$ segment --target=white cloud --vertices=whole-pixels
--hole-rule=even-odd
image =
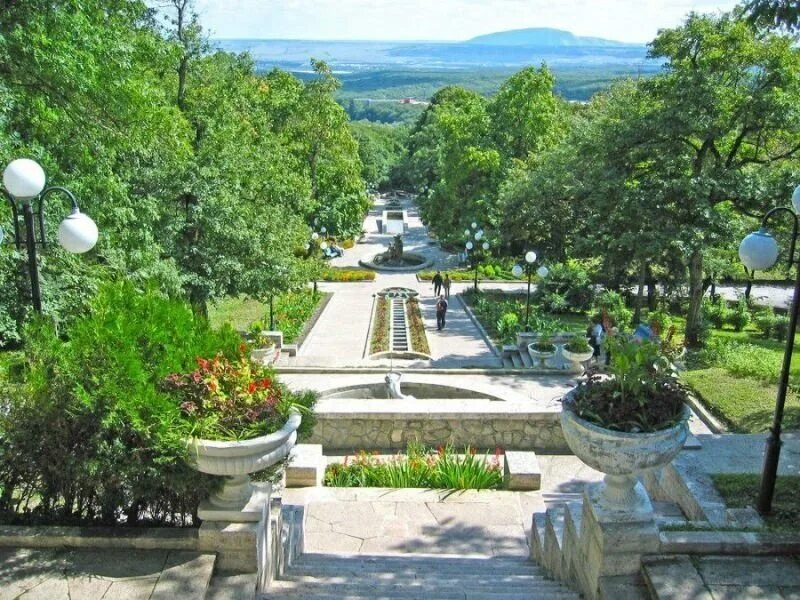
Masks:
[[[530,27],[553,27],[579,34],[633,42],[651,41],[659,29],[677,26],[690,11],[711,12],[730,9],[738,3],[732,0],[392,0],[196,0],[204,25],[214,37],[239,38],[426,40],[461,40],[490,32]]]

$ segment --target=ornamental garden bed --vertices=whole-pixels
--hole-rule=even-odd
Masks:
[[[370,347],[370,354],[375,354],[381,352],[388,352],[390,348],[390,342],[389,338],[390,328],[390,320],[389,309],[390,303],[389,299],[383,296],[377,296],[376,301],[371,332]]]
[[[376,273],[371,270],[361,268],[357,269],[351,268],[344,268],[328,267],[323,272],[321,280],[331,282],[349,282],[372,281],[376,278]]]
[[[411,339],[411,347],[413,352],[430,355],[430,350],[418,300],[415,298],[411,298],[406,301],[406,311],[409,327]]]
[[[392,456],[384,456],[359,450],[353,457],[346,457],[344,462],[329,464],[325,471],[324,482],[326,486],[335,487],[429,488],[448,489],[501,489],[503,485],[502,453],[499,448],[492,454],[487,453],[481,454],[468,446],[463,453],[458,453],[450,446],[440,446],[436,449],[426,448],[417,444],[409,444],[406,453]]]

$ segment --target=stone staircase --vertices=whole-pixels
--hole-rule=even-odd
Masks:
[[[390,310],[391,314],[390,345],[391,352],[407,352],[411,349],[408,330],[405,306],[405,300],[402,298],[392,298]]]
[[[522,351],[518,349],[513,349],[515,350],[504,351],[502,360],[504,368],[511,369],[531,368],[535,366],[530,355],[527,351]]]
[[[558,583],[547,579],[543,570],[523,557],[475,557],[444,555],[399,554],[385,555],[307,553],[301,555],[269,589],[261,598],[265,599],[322,600],[378,600],[382,599],[459,600],[577,600],[579,596]]]

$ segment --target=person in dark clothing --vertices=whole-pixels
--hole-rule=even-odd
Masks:
[[[436,304],[437,330],[441,330],[445,327],[446,321],[446,314],[448,307],[448,303],[444,296],[440,295]]]
[[[434,288],[434,296],[440,296],[443,282],[443,279],[440,272],[437,271],[432,280]]]

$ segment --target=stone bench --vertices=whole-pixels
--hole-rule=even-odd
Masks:
[[[298,444],[290,451],[289,462],[286,468],[286,488],[321,486],[325,469],[325,460],[322,451],[322,444]]]
[[[532,490],[539,490],[541,486],[541,469],[534,451],[505,451],[505,457],[504,477],[506,489],[519,491]]]

